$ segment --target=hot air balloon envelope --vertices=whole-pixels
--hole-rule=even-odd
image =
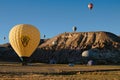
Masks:
[[[4,37],[4,41],[6,38],[7,37]]]
[[[77,27],[75,25],[73,28],[74,33],[77,29]]]
[[[82,57],[89,57],[89,51],[85,51],[82,53]]]
[[[89,2],[88,7],[91,11],[93,7],[93,5],[94,4],[90,3]]]
[[[31,25],[27,24],[21,24],[14,26],[10,31],[9,36],[9,40],[12,47],[21,59],[23,62],[25,60],[26,62],[26,57],[30,57],[37,47],[40,41],[40,35],[39,30],[35,27]]]
[[[53,41],[52,44],[53,45],[57,45],[57,41]]]

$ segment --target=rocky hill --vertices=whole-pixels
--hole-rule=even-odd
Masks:
[[[30,58],[30,62],[36,62],[59,63],[73,63],[86,64],[88,60],[93,60],[95,64],[120,64],[120,37],[114,34],[109,32],[105,32],[101,31],[101,32],[66,32],[58,35],[50,39],[44,40],[42,39],[40,44],[36,50]],[[4,60],[8,60],[9,59],[13,61],[18,61],[19,59],[18,57],[13,50],[10,45],[10,44],[2,45],[0,45],[0,59]],[[89,56],[87,57],[83,57],[82,54],[84,51],[88,51],[89,52]]]

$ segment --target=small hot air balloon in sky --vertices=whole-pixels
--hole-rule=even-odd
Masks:
[[[72,28],[75,33],[77,29],[77,28],[75,25],[73,28]]]
[[[44,33],[43,37],[46,38],[46,35]]]
[[[27,61],[29,57],[30,57],[37,47],[40,41],[40,33],[38,29],[32,25],[26,24],[20,24],[15,26],[10,30],[9,35],[9,40],[12,47],[15,51],[22,61],[22,65],[27,65]]]
[[[6,38],[7,37],[4,37],[4,41]]]
[[[89,2],[88,7],[91,11],[93,7],[93,5],[94,4],[90,3]]]
[[[52,44],[53,45],[57,45],[57,41],[53,41]]]

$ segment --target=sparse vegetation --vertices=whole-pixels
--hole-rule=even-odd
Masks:
[[[14,80],[27,80],[25,79],[34,80],[120,80],[120,71],[111,71],[107,72],[89,72],[81,73],[77,74],[77,73],[73,75],[61,75],[63,74],[59,75],[53,74],[55,75],[48,74],[44,75],[46,74],[38,74],[34,73],[24,74],[18,74],[20,73],[16,74],[18,73],[14,74],[13,73],[9,74],[0,74],[0,79],[5,80],[3,79],[7,80],[5,79],[9,80],[7,79]]]
[[[28,80],[26,79],[33,80],[120,80],[120,66],[118,65],[115,66],[111,65],[103,65],[91,66],[81,65],[77,65],[70,67],[69,65],[63,64],[42,64],[40,63],[32,64],[28,66],[21,66],[21,64],[19,63],[12,64],[8,63],[3,63],[5,64],[0,64],[0,80]]]

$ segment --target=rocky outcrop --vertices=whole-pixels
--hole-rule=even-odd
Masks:
[[[7,44],[0,45],[0,61],[14,61],[12,62],[16,61],[20,61],[20,60],[18,56],[12,48],[10,44],[9,43],[5,43]]]
[[[58,35],[50,39],[45,40],[41,40],[41,43],[33,54],[30,58],[30,61],[33,62],[45,62],[50,63],[48,62],[53,61],[57,63],[74,63],[85,64],[88,60],[92,59],[93,60],[95,64],[120,64],[120,37],[114,34],[113,33],[100,31],[101,32],[73,32],[65,33],[67,32]],[[88,51],[89,51],[90,56],[86,57],[82,57],[82,52],[87,50]],[[2,56],[5,52],[6,50],[1,49],[1,46],[0,49],[0,55]],[[6,48],[3,49],[7,49],[7,46]],[[14,53],[14,50],[13,52],[10,53]],[[15,54],[14,57],[15,59]],[[2,50],[3,52],[1,52]],[[11,49],[11,46],[10,47]],[[9,50],[8,51],[9,53]]]
[[[93,56],[89,56],[88,59],[92,59],[94,60],[96,64],[120,64],[120,46],[120,38],[114,34],[109,32],[74,32],[70,33],[65,33],[59,34],[59,35],[54,37],[42,44],[38,47],[40,56],[47,60],[54,59],[59,63],[70,63],[68,62],[82,63],[80,64],[84,63],[86,59],[84,59],[81,55],[83,51],[88,50],[89,50],[92,55]],[[57,44],[53,44],[53,42],[55,43]]]

